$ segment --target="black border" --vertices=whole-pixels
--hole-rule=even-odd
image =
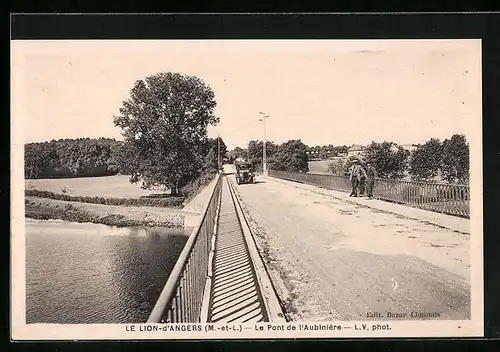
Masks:
[[[104,13],[137,12],[139,7],[141,13],[166,12],[235,13],[251,12],[255,13],[276,12],[285,12],[302,13],[306,11],[315,12],[399,12],[403,11],[412,12],[448,11],[460,12],[483,11],[491,11],[495,9],[493,2],[485,0],[426,0],[401,2],[400,0],[360,0],[356,1],[348,0],[325,1],[305,0],[286,0],[241,2],[232,0],[194,0],[171,2],[161,2],[153,0],[142,0],[138,7],[137,1],[131,0],[90,2],[85,0],[52,0],[48,1],[16,0],[11,5],[11,12],[49,12],[66,13],[75,12],[75,9],[86,9],[98,13]],[[496,9],[500,8],[497,4]]]
[[[495,21],[500,19],[499,14],[396,14],[176,14],[167,15],[151,14],[136,15],[132,14],[104,14],[82,15],[42,14],[12,14],[11,38],[16,40],[31,39],[362,39],[409,39],[432,38],[436,39],[461,38],[484,38],[483,45],[488,49],[498,31]]]
[[[500,207],[500,189],[498,173],[500,169],[500,139],[497,135],[500,130],[495,118],[500,116],[499,102],[500,94],[500,13],[488,14],[484,13],[456,14],[313,14],[250,15],[246,14],[170,15],[133,15],[129,14],[113,15],[25,15],[19,14],[11,15],[11,38],[19,40],[28,39],[380,39],[384,38],[397,39],[445,39],[482,38],[483,72],[483,187],[484,192],[483,209],[484,216],[485,304],[485,336],[498,339],[500,335],[500,276],[497,271],[500,266],[500,243],[499,239],[500,217],[496,216]],[[285,350],[295,350],[300,346],[307,347],[301,342],[288,342],[280,339]],[[457,348],[456,343],[450,339],[441,339],[433,346],[443,346],[443,340]],[[235,341],[229,341],[224,344],[241,348],[242,344]],[[4,129],[4,143],[9,140],[9,131]],[[92,346],[85,343],[71,348],[88,348]],[[323,342],[315,342],[316,347],[322,348],[326,347]],[[214,344],[205,342],[205,346],[212,351]],[[351,343],[364,345],[366,341],[357,340]],[[8,333],[10,323],[9,318],[4,326]],[[8,192],[1,192],[2,198],[8,199]],[[5,164],[3,170],[7,170],[6,158],[1,158]],[[409,344],[419,346],[421,342],[415,341]],[[19,344],[27,346],[32,344],[21,342]],[[69,346],[66,342],[57,347]],[[160,346],[153,342],[152,348]]]

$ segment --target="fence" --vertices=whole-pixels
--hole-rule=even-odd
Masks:
[[[407,205],[428,210],[457,216],[466,217],[470,217],[470,191],[469,186],[463,185],[458,185],[434,183],[407,181],[384,179],[377,179],[375,183],[374,192],[374,198]],[[330,189],[349,192],[351,191],[351,185],[348,178],[341,176],[301,173],[269,170],[269,176],[318,186]]]
[[[219,204],[222,185],[222,173],[219,173],[209,200],[201,215],[201,219],[193,230],[170,275],[147,321],[149,323],[166,323],[199,322],[204,291],[208,269],[209,257],[213,232],[215,227],[216,215]]]

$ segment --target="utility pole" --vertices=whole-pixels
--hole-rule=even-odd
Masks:
[[[258,120],[263,122],[264,131],[263,150],[263,174],[266,175],[267,175],[267,169],[266,150],[267,139],[266,136],[266,120],[269,116],[266,114],[262,112],[258,112],[261,117]]]

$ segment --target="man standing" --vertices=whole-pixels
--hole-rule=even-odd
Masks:
[[[361,177],[359,184],[359,195],[363,195],[365,193],[366,187],[366,174],[362,174]],[[365,169],[361,163],[361,168]]]
[[[366,177],[366,173],[364,169],[359,164],[358,160],[354,160],[352,165],[349,170],[349,176],[351,183],[352,187],[352,191],[350,195],[350,197],[357,197],[357,194],[361,178],[364,176]]]
[[[367,164],[366,177],[367,175],[366,184],[366,189],[367,197],[372,200],[373,194],[374,183],[375,181],[376,175],[376,171],[374,167],[371,162],[368,162]]]

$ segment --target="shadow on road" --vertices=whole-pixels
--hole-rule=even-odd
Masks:
[[[257,184],[262,184],[266,182],[264,181],[255,181],[252,183],[241,183],[237,186],[249,186]]]

